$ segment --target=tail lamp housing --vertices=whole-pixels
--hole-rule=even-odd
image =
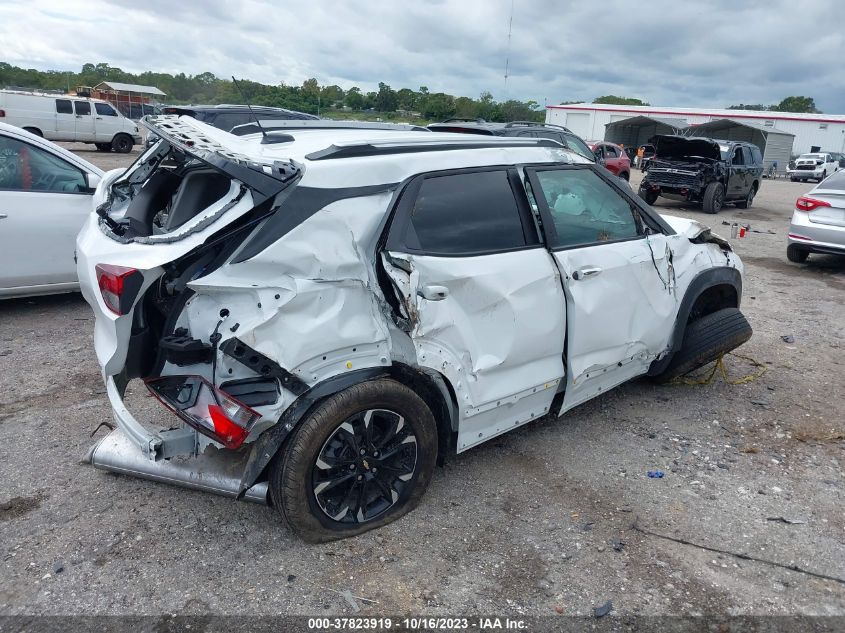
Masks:
[[[143,275],[138,269],[108,264],[97,264],[95,268],[98,286],[105,305],[110,311],[119,316],[128,314],[141,287],[143,280]]]
[[[260,417],[259,413],[216,387],[200,375],[182,375],[153,378],[145,381],[147,388],[163,405],[175,413],[178,417],[198,431],[231,449],[235,449],[241,446]]]
[[[801,196],[796,202],[796,210],[804,212],[810,212],[820,207],[831,207],[830,203],[807,196]]]

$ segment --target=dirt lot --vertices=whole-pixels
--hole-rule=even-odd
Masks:
[[[826,576],[845,578],[845,258],[812,256],[806,265],[790,264],[785,257],[785,235],[794,200],[811,186],[766,180],[752,210],[728,208],[716,217],[660,200],[659,209],[709,222],[723,235],[730,235],[722,220],[750,222],[754,232],[734,245],[747,266],[743,308],[755,330],[754,338],[738,351],[766,365],[766,375],[745,384],[653,385],[643,380],[624,385],[556,420],[538,421],[457,457],[438,470],[421,506],[407,517],[372,534],[328,545],[312,546],[292,537],[271,509],[93,470],[79,461],[94,440],[89,435],[110,413],[92,348],[92,314],[79,295],[0,302],[0,478],[0,614],[194,613],[351,614],[351,605],[338,593],[347,590],[376,603],[360,602],[363,614],[592,614],[593,608],[611,599],[615,615],[845,614],[845,584],[784,568],[793,566]],[[126,165],[134,156],[93,153],[88,146],[68,145],[104,168]],[[756,370],[741,358],[727,357],[726,364],[733,377]],[[653,534],[775,562],[778,566],[661,538]],[[647,470],[665,470],[663,479],[647,477]]]

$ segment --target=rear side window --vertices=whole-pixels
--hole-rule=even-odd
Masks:
[[[61,99],[56,99],[56,112],[63,114],[73,114],[73,109],[71,100]]]
[[[603,146],[605,157],[608,158],[618,158],[619,154],[616,148],[610,145],[605,145]]]
[[[212,119],[207,119],[206,122],[222,130],[227,131],[231,130],[235,126],[253,122],[253,118],[247,113],[225,113],[218,115]]]
[[[90,103],[81,101],[74,102],[75,110],[77,115],[83,115],[90,116],[91,110]]]
[[[518,206],[506,171],[502,170],[429,177],[424,180],[410,213],[410,218],[404,238],[405,245],[410,249],[428,253],[453,255],[498,252],[525,247],[529,242],[525,236]]]
[[[105,103],[95,103],[96,113],[101,116],[117,116],[117,112],[109,105]]]

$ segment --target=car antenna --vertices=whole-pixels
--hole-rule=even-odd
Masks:
[[[267,137],[267,133],[261,125],[260,122],[252,109],[248,99],[247,99],[240,86],[236,80],[234,76],[232,76],[233,83],[238,90],[241,96],[244,100],[256,124],[261,132],[264,139],[268,138]]]

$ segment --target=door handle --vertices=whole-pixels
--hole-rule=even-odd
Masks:
[[[445,299],[449,294],[449,290],[447,287],[439,285],[427,285],[418,290],[418,295],[427,300],[432,301],[440,301]]]
[[[572,275],[573,279],[578,280],[586,279],[586,278],[600,274],[602,271],[602,269],[597,267],[586,267],[581,269],[574,271]]]

